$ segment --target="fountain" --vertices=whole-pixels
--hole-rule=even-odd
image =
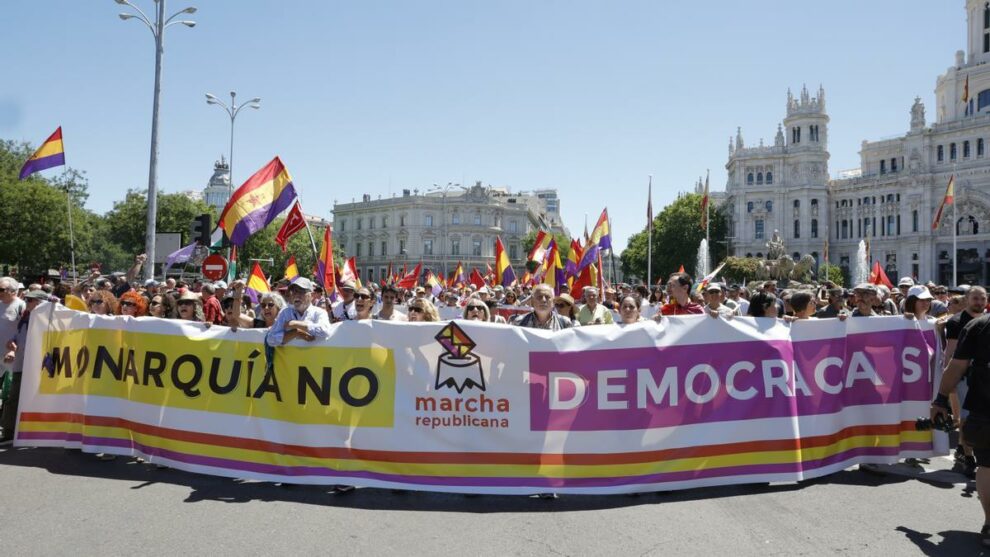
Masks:
[[[866,246],[865,241],[861,240],[858,245],[857,253],[852,275],[852,284],[857,285],[868,281],[870,271],[867,259]]]
[[[709,266],[709,252],[707,239],[702,239],[699,245],[697,256],[695,271],[697,277],[704,277],[708,275],[710,271]]]

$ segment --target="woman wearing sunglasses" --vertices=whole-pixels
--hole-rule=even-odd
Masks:
[[[482,321],[486,322],[490,321],[490,312],[488,306],[478,298],[470,298],[464,308],[463,318],[467,320],[478,321]]]
[[[355,320],[368,320],[372,318],[372,310],[374,306],[374,300],[369,289],[364,287],[362,287],[357,289],[354,296],[354,300],[356,315]]]
[[[273,292],[262,294],[259,305],[260,310],[254,319],[253,328],[270,328],[274,323],[278,314],[285,306],[285,300],[280,294]]]
[[[554,306],[558,314],[568,318],[577,324],[577,315],[574,298],[568,294],[561,294],[555,298]]]
[[[132,290],[122,294],[119,301],[120,313],[122,315],[136,317],[147,316],[148,303],[145,297]]]
[[[439,316],[436,307],[428,300],[424,298],[413,298],[409,303],[407,308],[408,314],[408,321],[413,322],[434,322],[439,321]]]
[[[87,300],[87,305],[90,313],[98,315],[118,315],[118,303],[116,298],[107,290],[96,290],[91,294]]]
[[[190,291],[182,293],[177,302],[177,309],[178,318],[189,321],[204,322],[203,308],[199,295]]]
[[[169,293],[161,293],[153,296],[149,302],[148,307],[149,316],[168,319],[177,318],[175,300]]]

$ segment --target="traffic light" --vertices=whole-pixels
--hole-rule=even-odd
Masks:
[[[192,242],[193,241],[197,241],[200,245],[209,247],[210,243],[211,223],[211,218],[210,214],[202,214],[194,219],[191,225],[190,232]]]

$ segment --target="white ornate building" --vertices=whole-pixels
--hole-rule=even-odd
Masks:
[[[219,214],[224,208],[231,195],[229,165],[222,155],[221,159],[215,163],[214,172],[207,186],[203,191],[202,197],[208,205],[215,208]]]
[[[534,229],[556,229],[566,233],[559,221],[559,201],[555,190],[513,194],[502,188],[485,187],[478,181],[473,187],[444,192],[435,191],[423,194],[404,189],[401,196],[374,200],[366,194],[360,202],[334,203],[334,242],[342,248],[348,258],[354,256],[363,280],[378,281],[385,277],[390,263],[397,274],[405,264],[410,271],[420,261],[433,272],[450,274],[461,261],[467,273],[475,266],[484,274],[487,264],[494,266],[495,237],[500,236],[518,278],[523,275],[526,256],[521,240]]]
[[[853,266],[860,240],[869,241],[871,261],[880,261],[891,278],[908,275],[945,284],[952,284],[952,226],[957,227],[958,283],[990,284],[990,154],[986,148],[990,138],[990,13],[990,1],[968,0],[966,4],[968,38],[966,51],[956,52],[955,64],[936,80],[936,122],[927,125],[924,106],[917,97],[910,109],[909,132],[893,139],[862,142],[860,168],[828,179],[828,121],[823,88],[813,98],[804,88],[798,99],[788,93],[786,116],[772,146],[745,147],[741,131],[730,141],[726,192],[730,218],[730,238],[732,254],[762,256],[772,231],[779,230],[789,252],[824,257],[827,236],[829,260],[848,270]],[[956,174],[956,219],[950,206],[938,230],[932,231],[933,219],[951,175]],[[968,101],[963,101],[968,81]]]

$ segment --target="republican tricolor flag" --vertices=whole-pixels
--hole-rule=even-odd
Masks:
[[[932,224],[932,231],[937,230],[940,225],[941,221],[946,205],[953,204],[954,202],[954,175],[952,175],[949,180],[945,195],[937,211]]]
[[[505,287],[511,286],[516,280],[515,274],[505,250],[500,237],[496,237],[495,254],[496,265],[495,272],[495,280],[496,284],[500,284]]]
[[[267,280],[258,262],[255,262],[252,271],[247,280],[245,293],[249,296],[253,303],[258,303],[259,299],[259,295],[265,294],[271,291]]]
[[[59,126],[56,130],[34,153],[23,165],[19,175],[19,179],[23,180],[32,174],[39,171],[58,166],[65,165],[65,160],[61,126]]]

